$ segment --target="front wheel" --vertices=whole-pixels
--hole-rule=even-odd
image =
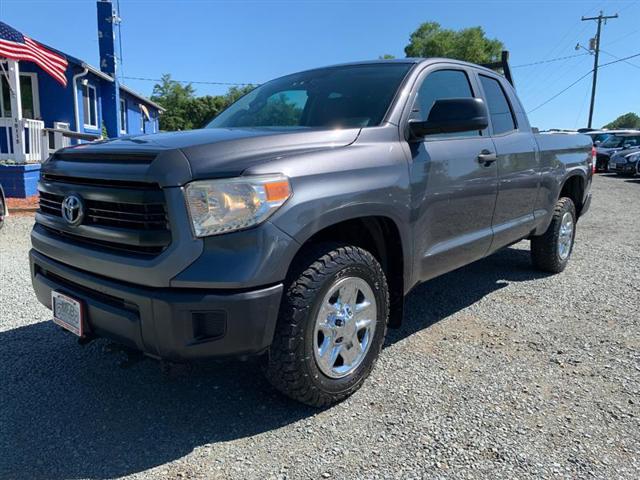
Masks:
[[[556,204],[552,220],[547,230],[543,235],[532,237],[531,242],[531,252],[533,265],[537,268],[541,270],[553,273],[557,273],[561,272],[565,269],[572,251],[576,232],[576,222],[577,218],[575,206],[572,200],[566,197],[561,197]]]
[[[273,343],[270,348],[265,373],[272,385],[289,397],[311,406],[322,407],[341,401],[359,388],[372,370],[383,344],[386,332],[389,306],[388,291],[385,275],[377,260],[367,251],[355,246],[333,247],[326,246],[309,252],[297,266],[283,298]]]

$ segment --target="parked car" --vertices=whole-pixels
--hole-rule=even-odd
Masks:
[[[636,174],[638,161],[640,160],[640,145],[639,147],[623,150],[612,155],[609,161],[609,171],[617,173],[618,175],[627,176],[633,176]]]
[[[624,129],[612,130],[600,130],[592,129],[585,132],[581,132],[591,137],[593,142],[594,146],[598,146],[605,140],[612,135],[620,133],[633,133],[633,130]]]
[[[2,185],[0,185],[0,230],[4,225],[5,220],[8,215],[8,208],[6,203],[6,199]]]
[[[261,85],[217,116],[206,129],[118,139],[63,149],[42,166],[40,211],[36,215],[30,257],[33,286],[39,301],[53,310],[54,321],[86,341],[102,336],[159,359],[174,361],[223,356],[263,355],[266,375],[276,388],[295,399],[315,407],[333,404],[358,389],[373,367],[384,342],[387,328],[402,325],[404,297],[418,284],[482,258],[523,239],[530,239],[534,267],[557,274],[567,266],[574,243],[577,220],[590,208],[592,175],[591,140],[585,135],[535,135],[514,89],[505,78],[481,66],[453,60],[430,58],[348,64],[295,73]]]
[[[640,132],[636,131],[629,132],[612,134],[605,140],[596,147],[597,158],[596,165],[596,171],[602,171],[607,172],[609,168],[609,160],[612,154],[616,153],[623,150],[633,148],[640,147]]]

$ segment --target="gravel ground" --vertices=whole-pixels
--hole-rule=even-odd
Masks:
[[[593,210],[579,223],[576,249],[565,273],[553,277],[531,271],[527,241],[421,286],[409,296],[403,329],[391,331],[377,367],[362,389],[346,402],[321,412],[303,407],[276,394],[261,377],[255,362],[209,363],[170,377],[162,375],[156,363],[147,359],[127,369],[118,368],[118,354],[108,354],[102,340],[82,347],[48,321],[51,313],[39,305],[31,291],[27,261],[31,218],[10,217],[0,236],[0,381],[0,478],[48,479],[85,478],[395,478],[623,478],[640,479],[640,315],[638,311],[640,287],[640,181],[600,175],[595,179]]]

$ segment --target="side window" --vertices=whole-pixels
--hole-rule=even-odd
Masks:
[[[493,128],[494,135],[496,135],[515,130],[516,126],[512,110],[501,85],[497,80],[483,75],[479,76],[485,94],[490,117]]]
[[[418,95],[411,114],[411,118],[415,119],[426,120],[432,107],[436,100],[454,98],[472,98],[474,97],[469,80],[466,73],[461,70],[438,70],[429,74],[423,81],[418,91]],[[480,131],[466,132],[442,135],[437,136],[480,136]]]

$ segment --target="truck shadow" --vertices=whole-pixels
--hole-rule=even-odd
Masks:
[[[531,264],[529,249],[505,248],[486,258],[434,279],[417,287],[405,298],[405,311],[401,328],[389,329],[385,346],[389,346],[475,303],[488,294],[506,287],[512,282],[530,281],[550,275],[534,269]]]
[[[144,361],[128,369],[117,369],[115,359],[104,352],[105,342],[97,341],[81,349],[71,336],[62,332],[49,321],[0,332],[0,478],[48,479],[113,478],[136,473],[174,461],[202,446],[203,462],[236,461],[209,449],[208,445],[248,437],[285,426],[315,414],[316,410],[302,406],[277,394],[259,374],[256,362],[215,362],[196,366],[188,374],[169,379],[161,374],[155,361]],[[446,275],[416,289],[408,298],[404,324],[401,329],[390,331],[388,344],[392,344],[470,305],[488,293],[507,286],[509,282],[530,280],[539,277],[529,266],[528,251],[507,249],[491,257]],[[169,469],[163,477],[172,476]]]

